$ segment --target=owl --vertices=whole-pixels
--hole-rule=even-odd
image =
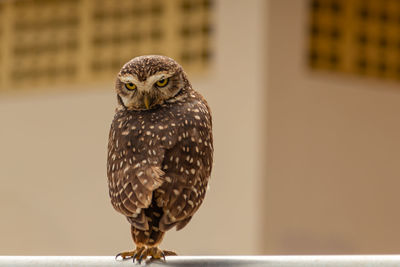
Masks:
[[[110,198],[113,208],[126,217],[130,224],[132,237],[136,247],[133,251],[121,252],[115,257],[141,262],[142,260],[165,259],[165,256],[176,255],[173,251],[160,250],[159,246],[166,232],[175,226],[178,231],[187,225],[204,200],[213,162],[213,145],[211,113],[207,102],[198,92],[193,89],[182,67],[173,59],[158,55],[136,57],[126,63],[119,72],[116,80],[115,89],[118,103],[109,134],[107,172]]]

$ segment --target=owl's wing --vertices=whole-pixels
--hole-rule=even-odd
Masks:
[[[164,149],[160,147],[152,147],[148,148],[143,146],[147,141],[139,140],[137,135],[133,132],[125,134],[119,132],[118,127],[112,127],[110,132],[108,163],[109,192],[112,204],[116,210],[127,216],[129,221],[136,227],[140,229],[148,229],[148,224],[143,209],[147,208],[151,204],[153,191],[163,183],[162,176],[164,173],[161,169],[161,165],[164,155]],[[115,136],[113,141],[113,134]]]
[[[156,198],[158,206],[163,207],[164,213],[159,226],[161,231],[166,231],[176,225],[178,230],[182,228],[187,224],[203,202],[207,188],[212,166],[213,154],[211,127],[198,127],[187,131],[188,134],[184,134],[181,140],[171,149],[166,152],[165,158],[163,164],[163,170],[165,174],[163,178],[165,182],[160,188],[156,190]]]

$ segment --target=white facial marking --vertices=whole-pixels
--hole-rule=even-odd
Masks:
[[[145,92],[149,92],[152,90],[154,83],[162,79],[170,78],[173,75],[166,72],[160,72],[156,74],[149,77],[144,81],[140,81],[134,76],[130,74],[121,75],[119,78],[121,82],[126,83],[134,83],[136,86],[138,91]],[[123,100],[124,104],[126,104],[127,99]],[[123,98],[122,95],[121,98]]]

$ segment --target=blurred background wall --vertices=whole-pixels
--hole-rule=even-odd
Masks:
[[[400,55],[398,34],[393,34],[394,30],[399,30],[399,1],[283,1],[269,1],[268,38],[267,124],[268,159],[265,171],[265,217],[264,248],[268,253],[301,254],[398,253],[400,248],[400,218],[397,209],[400,198],[398,191],[400,180],[400,128],[398,120],[400,112],[399,61]],[[313,52],[320,51],[317,58]]]
[[[205,201],[189,226],[178,232],[169,231],[162,246],[182,254],[243,254],[260,253],[262,215],[260,208],[263,142],[263,123],[266,91],[264,86],[265,64],[265,5],[264,1],[88,1],[62,1],[58,3],[52,1],[14,1],[2,6],[2,13],[12,17],[19,11],[27,22],[18,28],[19,19],[15,19],[15,25],[1,32],[11,38],[16,30],[26,31],[19,35],[28,40],[21,43],[16,39],[3,39],[2,44],[9,47],[3,62],[9,75],[0,98],[0,211],[0,254],[77,255],[110,255],[133,248],[129,225],[125,218],[113,210],[109,199],[106,172],[106,151],[109,127],[113,117],[116,100],[113,85],[118,69],[136,53],[155,53],[162,50],[183,64],[193,84],[207,99],[212,108],[214,124],[215,161],[210,188]],[[108,19],[106,23],[96,22],[91,31],[75,37],[84,38],[95,33],[93,46],[86,41],[86,48],[74,43],[74,27],[79,27],[79,14],[87,12],[86,6],[96,3],[97,20]],[[167,12],[167,21],[140,17],[148,21],[137,26],[127,16],[121,15],[133,8],[153,9],[158,6],[175,9],[176,15]],[[161,46],[156,41],[146,38],[140,42],[124,32],[132,30],[121,24],[130,22],[133,30],[138,26],[142,33],[150,33],[147,23],[153,23],[168,31],[165,36],[172,48]],[[182,40],[181,29],[188,25],[202,25],[208,23],[213,27],[209,42],[196,34],[197,27],[191,28],[194,42]],[[209,47],[213,55],[210,61],[204,61],[194,52],[194,60],[180,52],[185,48]],[[71,50],[59,49],[58,54],[51,51],[60,47],[60,43],[70,43]],[[59,31],[53,30],[52,19],[64,26]],[[212,5],[209,15],[204,15],[204,6]],[[53,68],[61,70],[61,74],[48,75]],[[121,10],[115,3],[123,3],[128,6]],[[36,31],[32,38],[25,37],[32,31]],[[68,68],[73,75],[62,75]],[[31,9],[38,12],[43,16],[33,15]],[[177,28],[175,35],[168,26]],[[69,18],[78,11],[77,18]],[[16,66],[20,61],[24,68]],[[61,9],[53,5],[64,5]],[[169,23],[171,16],[175,21]],[[246,19],[239,19],[247,14]]]
[[[1,2],[0,19],[3,23],[0,33],[0,124],[0,254],[23,255],[110,255],[133,247],[127,221],[112,209],[109,201],[105,166],[108,131],[115,107],[114,78],[120,66],[138,53],[163,53],[174,57],[185,67],[193,84],[207,99],[213,111],[215,146],[215,163],[209,192],[203,205],[188,226],[179,232],[169,231],[162,246],[184,254],[314,254],[397,253],[400,246],[397,228],[400,218],[397,214],[400,140],[397,119],[400,109],[399,66],[400,53],[396,31],[400,15],[400,7],[396,0],[379,1],[343,0],[231,0],[117,1],[122,5],[116,7],[113,1],[71,0],[51,3],[65,7],[52,9],[46,0],[18,0]],[[142,39],[132,30],[137,28],[150,36]],[[54,25],[60,25],[68,30],[58,32]],[[131,10],[134,16],[126,16],[126,10]],[[60,48],[57,39],[67,46]]]

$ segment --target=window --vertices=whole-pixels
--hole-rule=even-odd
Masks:
[[[66,83],[86,83],[110,80],[114,80],[116,74],[122,65],[133,57],[144,54],[162,54],[172,57],[182,64],[189,73],[200,73],[208,67],[212,54],[211,40],[212,26],[211,20],[212,0],[145,0],[125,1],[103,0],[17,0],[0,2],[0,87],[0,91],[22,88],[27,89],[41,87],[54,88],[54,85]]]

